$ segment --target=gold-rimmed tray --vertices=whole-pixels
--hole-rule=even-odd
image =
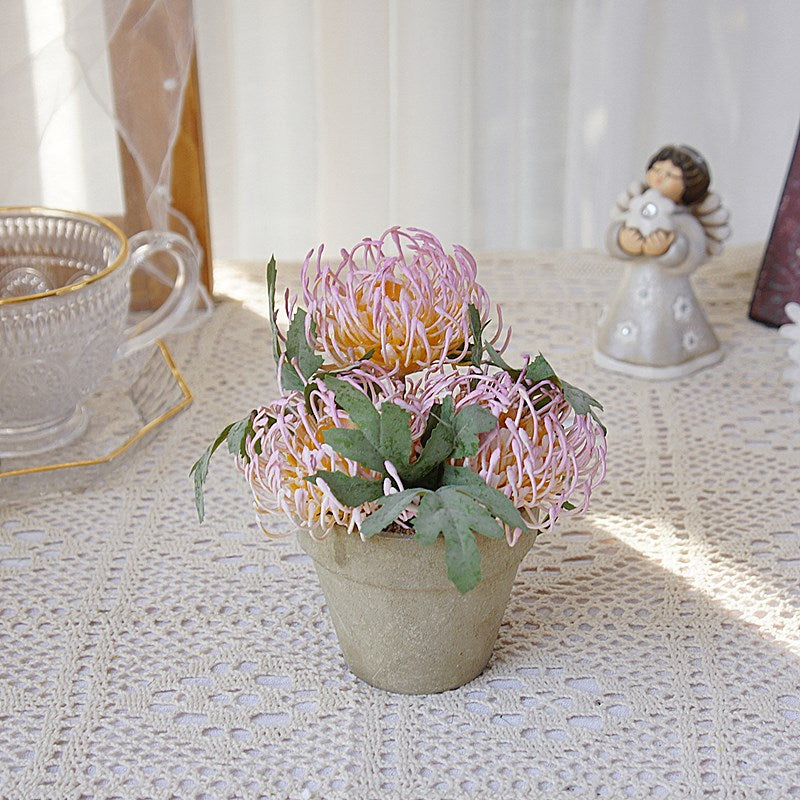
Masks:
[[[0,503],[14,502],[59,491],[81,491],[103,480],[128,455],[152,435],[154,431],[191,404],[193,398],[165,343],[159,340],[153,345],[118,362],[103,387],[86,400],[84,405],[90,416],[88,428],[80,439],[66,446],[38,455],[0,459]]]

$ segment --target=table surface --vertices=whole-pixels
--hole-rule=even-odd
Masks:
[[[215,267],[218,291],[227,294],[204,327],[169,341],[176,361],[195,396],[195,402],[93,489],[7,504],[0,511],[0,798],[404,798],[632,797],[791,798],[800,794],[800,407],[791,404],[780,374],[788,364],[786,340],[746,316],[762,248],[738,247],[700,269],[695,286],[727,353],[719,365],[684,379],[651,384],[600,370],[591,360],[592,330],[600,305],[614,289],[621,265],[600,253],[491,254],[479,260],[479,277],[513,326],[518,350],[543,351],[561,375],[604,401],[609,445],[608,474],[585,517],[565,522],[539,539],[520,569],[492,660],[486,672],[462,689],[425,697],[395,696],[372,688],[350,675],[341,658],[312,566],[293,539],[267,541],[257,526],[246,485],[223,454],[211,468],[204,525],[197,523],[188,468],[222,427],[275,395],[262,265],[227,262]],[[279,269],[279,279],[296,286],[297,271]]]

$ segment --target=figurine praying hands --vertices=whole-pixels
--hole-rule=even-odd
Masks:
[[[719,343],[691,287],[690,276],[709,256],[721,252],[723,242],[729,235],[729,214],[716,194],[709,192],[710,174],[704,158],[692,147],[670,145],[662,148],[651,158],[647,168],[645,185],[637,182],[618,198],[606,243],[611,254],[628,262],[622,280],[609,306],[603,311],[598,325],[594,355],[596,363],[609,369],[648,379],[665,379],[683,376],[717,361],[723,356]]]

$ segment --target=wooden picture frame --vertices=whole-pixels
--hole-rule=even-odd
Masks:
[[[209,293],[213,291],[211,243],[198,76],[196,43],[193,41],[188,78],[184,94],[179,131],[173,147],[170,191],[172,206],[184,215],[192,225],[203,254],[200,276]],[[146,115],[153,84],[152,77],[161,67],[153,52],[138,37],[134,24],[146,14],[153,4],[153,0],[129,0],[126,10],[109,45],[109,57],[114,100],[118,113],[132,108]],[[112,218],[128,236],[152,226],[146,207],[146,197],[138,167],[122,136],[118,136],[124,209],[123,216]],[[169,294],[169,287],[145,274],[138,272],[133,275],[131,286],[133,311],[157,308]],[[170,13],[191,26],[193,17],[192,0],[171,0]],[[130,62],[133,52],[142,70],[130,91]],[[180,234],[185,232],[180,225],[173,225]]]

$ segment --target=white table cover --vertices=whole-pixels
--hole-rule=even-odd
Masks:
[[[609,434],[608,475],[585,518],[564,523],[537,542],[521,567],[489,669],[461,690],[414,698],[381,692],[352,677],[341,658],[311,564],[292,539],[269,541],[258,530],[246,485],[223,453],[211,465],[204,525],[197,523],[188,469],[219,429],[275,394],[262,265],[218,264],[218,290],[246,300],[224,299],[205,328],[170,341],[174,356],[196,398],[194,404],[94,489],[4,505],[0,515],[0,798],[345,798],[349,800],[461,798],[792,798],[800,794],[800,413],[781,380],[788,342],[746,316],[761,247],[737,248],[702,269],[696,287],[727,353],[721,364],[685,379],[654,384],[602,371],[591,363],[591,338],[599,306],[615,287],[621,265],[596,252],[491,255],[480,259],[480,278],[515,329],[515,352],[542,350],[561,375],[603,401]]]

